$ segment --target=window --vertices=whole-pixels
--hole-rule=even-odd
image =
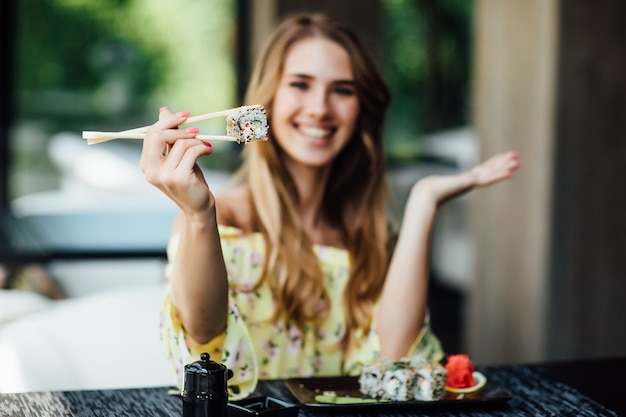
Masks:
[[[232,52],[235,41],[234,1],[212,0],[187,0],[183,8],[179,3],[165,0],[138,1],[128,0],[91,1],[87,0],[14,0],[16,21],[15,34],[13,99],[15,104],[9,139],[11,163],[8,178],[8,199],[12,200],[25,195],[63,187],[64,168],[62,155],[57,155],[50,146],[62,131],[65,137],[79,135],[82,130],[118,130],[150,124],[156,119],[158,107],[166,105],[175,110],[187,110],[197,114],[232,106],[236,100],[235,58]],[[132,141],[119,141],[131,151],[139,149],[139,144]],[[209,164],[228,164],[224,158],[214,158]],[[205,128],[210,130],[220,128],[210,125]]]

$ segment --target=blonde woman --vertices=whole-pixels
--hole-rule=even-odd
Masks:
[[[349,28],[322,15],[300,15],[287,19],[277,28],[260,57],[249,85],[245,103],[265,105],[270,127],[270,140],[246,145],[243,164],[236,176],[236,185],[220,195],[214,195],[198,167],[197,159],[212,153],[212,145],[194,140],[197,128],[177,129],[190,114],[163,109],[146,136],[140,165],[148,181],[169,196],[181,209],[168,247],[170,291],[162,309],[162,340],[180,378],[185,364],[196,360],[203,351],[235,372],[229,383],[233,399],[243,397],[253,390],[259,378],[355,374],[378,353],[394,359],[419,354],[437,362],[444,357],[440,343],[430,329],[427,314],[429,236],[439,203],[472,188],[489,185],[511,177],[519,165],[515,152],[499,154],[468,172],[453,176],[424,178],[412,188],[399,232],[390,229],[382,136],[384,114],[389,102],[389,91],[368,54]]]

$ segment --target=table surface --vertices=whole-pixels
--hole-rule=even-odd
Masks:
[[[495,384],[509,392],[511,399],[505,402],[466,404],[454,404],[450,402],[433,404],[422,403],[408,408],[381,407],[373,408],[352,406],[335,409],[300,406],[299,417],[310,417],[326,415],[359,417],[364,416],[441,416],[448,415],[469,417],[488,416],[617,416],[626,414],[626,399],[619,391],[624,385],[619,381],[626,370],[626,357],[562,362],[543,364],[478,367],[487,377],[490,384]],[[179,397],[168,395],[168,387],[111,390],[21,393],[0,395],[0,416],[84,416],[182,416],[182,403]],[[284,380],[261,381],[254,395],[273,397],[296,403],[296,399],[289,391]]]

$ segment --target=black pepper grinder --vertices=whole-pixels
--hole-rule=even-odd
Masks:
[[[233,376],[233,372],[224,365],[210,360],[209,353],[202,353],[200,360],[184,366],[183,392],[181,393],[183,402],[183,417],[227,417],[227,406],[228,400],[227,381]]]

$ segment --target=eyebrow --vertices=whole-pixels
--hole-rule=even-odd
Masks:
[[[356,85],[355,81],[351,79],[347,79],[343,80],[339,79],[341,80],[335,80],[331,82],[334,84],[339,84]],[[314,77],[307,74],[293,73],[295,74],[286,74],[287,76],[299,78],[309,79],[313,79]]]

